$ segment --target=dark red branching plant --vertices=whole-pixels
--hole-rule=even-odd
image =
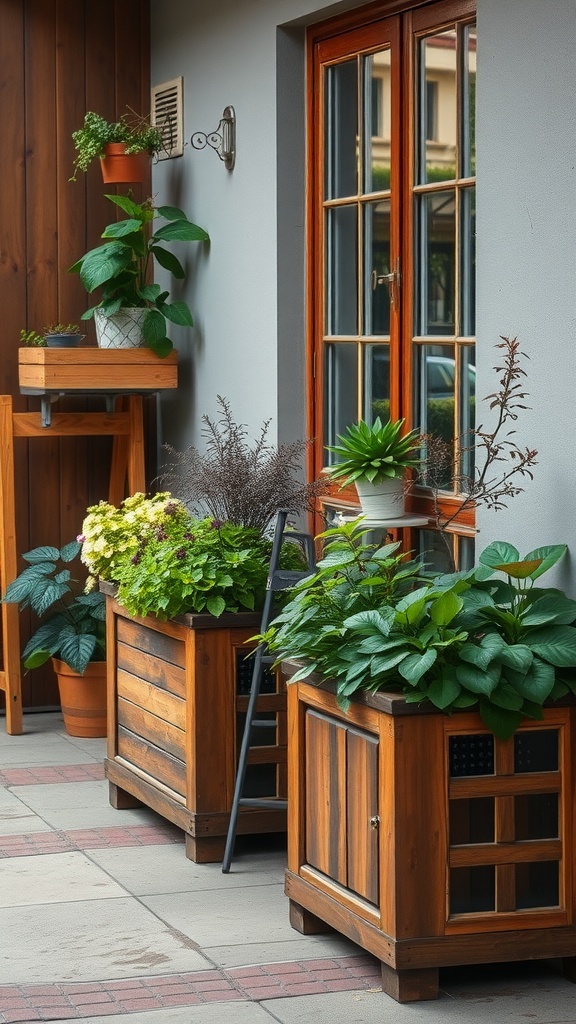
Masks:
[[[496,415],[492,430],[481,424],[473,430],[457,438],[454,445],[434,435],[422,435],[426,456],[423,470],[417,482],[430,490],[432,495],[434,524],[452,556],[451,546],[447,534],[450,526],[462,513],[482,505],[495,510],[506,508],[509,500],[523,491],[525,479],[533,479],[532,469],[537,463],[537,450],[521,447],[516,443],[514,425],[520,411],[529,408],[525,403],[528,395],[524,388],[524,380],[527,376],[519,361],[529,358],[520,349],[517,339],[501,336],[501,343],[495,346],[502,352],[502,359],[494,368],[499,377],[497,390],[484,398]],[[448,513],[442,505],[442,496],[449,480],[454,482],[458,496]],[[466,459],[474,458],[474,469],[469,475],[461,471]]]
[[[158,479],[189,508],[193,515],[210,516],[219,521],[252,527],[264,534],[282,508],[295,515],[312,510],[316,498],[327,489],[324,480],[302,483],[303,457],[311,441],[300,440],[276,446],[267,441],[271,420],[263,422],[258,437],[251,439],[245,424],[235,423],[228,400],[217,395],[221,417],[213,420],[207,415],[202,416],[203,428],[201,432],[206,442],[203,454],[194,445],[181,453],[166,445],[173,459]]]

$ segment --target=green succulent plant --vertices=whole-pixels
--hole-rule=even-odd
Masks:
[[[419,434],[416,430],[403,434],[404,420],[388,421],[383,423],[378,416],[371,426],[363,420],[348,426],[344,435],[338,435],[339,445],[327,446],[327,450],[338,456],[340,461],[328,469],[329,477],[342,480],[341,487],[359,481],[379,483],[386,479],[402,477],[406,469],[417,466],[419,462],[416,453],[420,445]]]

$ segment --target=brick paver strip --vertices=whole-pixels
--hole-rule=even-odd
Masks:
[[[103,828],[42,832],[22,834],[15,836],[0,836],[0,858],[27,856],[94,849],[174,844],[181,844],[185,841],[183,832],[169,822],[161,822],[155,825],[114,826]]]
[[[5,769],[0,771],[0,784],[9,787],[15,787],[23,785],[47,784],[101,780],[105,778],[103,762],[91,762],[86,764]]]
[[[374,958],[361,956],[311,960],[220,970],[216,969],[182,974],[71,984],[0,986],[0,1024],[15,1024],[19,1021],[51,1020],[127,1013],[178,1006],[193,1006],[221,1001],[256,1001],[348,990],[362,990],[379,987],[380,975],[378,963]]]

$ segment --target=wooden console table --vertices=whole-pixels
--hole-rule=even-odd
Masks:
[[[20,348],[19,353],[19,381],[22,394],[40,396],[42,408],[40,412],[14,412],[11,395],[0,396],[0,583],[2,595],[17,573],[17,550],[14,463],[14,439],[20,438],[34,439],[79,436],[113,436],[113,441],[108,500],[117,506],[127,494],[146,490],[143,418],[143,395],[177,387],[177,356],[175,352],[162,361],[148,349],[105,350],[93,348],[62,349],[38,348]],[[6,699],[6,729],[9,734],[21,734],[23,730],[21,686],[19,612],[17,604],[0,604],[2,638],[3,666],[0,672],[0,691],[4,691]],[[106,397],[107,410],[103,412],[51,412],[51,405],[57,398],[73,395],[100,395]]]

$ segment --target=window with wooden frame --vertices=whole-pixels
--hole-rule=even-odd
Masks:
[[[439,436],[456,448],[467,448],[459,442],[474,426],[475,386],[474,340],[475,322],[475,163],[474,120],[476,53],[475,5],[467,0],[445,0],[415,7],[391,3],[392,15],[385,17],[381,3],[316,27],[308,35],[309,107],[309,236],[310,434],[316,438],[314,474],[318,474],[330,458],[326,450],[352,421],[404,417],[408,426]],[[453,537],[456,562],[465,566],[473,557],[471,514],[455,521]],[[430,496],[423,487],[409,497],[411,510],[425,515],[430,509]],[[442,482],[442,502],[448,511],[458,507],[457,491],[451,479]],[[326,504],[336,508],[356,502],[354,489],[339,492],[336,486]],[[423,530],[410,546],[432,551],[439,547],[432,531]],[[470,450],[459,457],[472,461]]]

